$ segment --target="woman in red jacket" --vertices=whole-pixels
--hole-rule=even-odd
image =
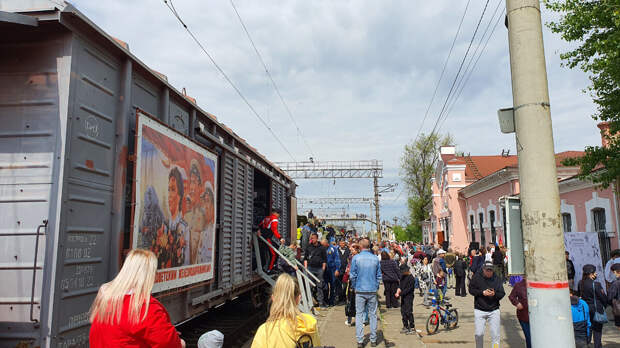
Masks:
[[[116,277],[110,282],[102,285],[91,308],[90,315],[91,326],[89,338],[91,348],[127,347],[144,348],[149,347],[184,348],[185,344],[172,324],[167,312],[161,303],[151,296],[157,268],[157,257],[149,250],[135,249],[129,253],[122,268]]]

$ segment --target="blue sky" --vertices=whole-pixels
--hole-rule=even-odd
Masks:
[[[416,136],[467,1],[262,1],[234,0],[235,4],[292,112],[316,160],[350,160],[379,159],[384,161],[384,176],[380,184],[399,183],[397,191],[383,195],[382,210],[384,217],[404,216],[406,193],[400,194],[399,163],[404,145]],[[202,108],[210,112],[273,161],[290,161],[289,157],[183,30],[161,0],[101,1],[77,0],[73,4],[108,33],[128,43],[132,52],[152,68],[165,74],[173,85],[180,89],[185,87]],[[174,4],[179,13],[217,61],[283,142],[297,160],[308,159],[310,153],[288,116],[243,31],[229,1],[175,0]],[[441,130],[454,136],[458,150],[479,155],[499,154],[505,148],[515,153],[514,136],[499,133],[496,110],[512,104],[507,31],[502,22],[494,32],[476,67]],[[580,149],[601,142],[595,122],[590,117],[595,109],[590,97],[582,91],[588,84],[587,76],[580,71],[561,67],[559,54],[571,47],[545,28],[544,35],[556,152]],[[436,98],[422,130],[429,133],[445,99],[485,2],[473,0],[470,5]],[[297,197],[371,197],[372,179],[299,181]],[[490,0],[480,31],[484,29],[497,5],[503,10],[503,0]],[[553,15],[543,10],[543,21],[549,21]],[[351,210],[368,213],[369,207]]]

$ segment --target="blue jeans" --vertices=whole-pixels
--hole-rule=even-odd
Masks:
[[[526,341],[526,346],[527,348],[531,348],[531,343],[530,328],[530,324],[529,322],[519,321],[520,324],[524,333],[524,334]]]
[[[356,293],[355,303],[356,305],[356,337],[358,343],[362,343],[364,336],[364,322],[363,318],[365,310],[368,310],[369,321],[370,325],[370,342],[377,342],[377,333],[376,335],[377,327],[377,297],[376,293]]]

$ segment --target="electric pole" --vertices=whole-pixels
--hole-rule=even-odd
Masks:
[[[575,347],[572,323],[564,252],[565,248],[561,223],[560,206],[549,102],[547,77],[542,36],[542,27],[539,0],[506,0],[506,10],[508,21],[508,27],[514,113],[519,169],[521,212],[532,346],[537,347]]]
[[[382,239],[381,232],[380,220],[379,205],[379,191],[378,178],[376,175],[374,178],[374,200],[375,208],[376,220],[377,240],[378,244],[380,244]]]

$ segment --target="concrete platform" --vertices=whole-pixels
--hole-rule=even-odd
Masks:
[[[400,309],[385,309],[385,304],[382,287],[379,292],[380,309],[383,319],[378,325],[379,347],[427,347],[431,348],[468,347],[475,347],[474,334],[473,303],[473,297],[469,295],[465,297],[454,297],[454,289],[449,289],[447,294],[453,307],[458,309],[459,315],[459,323],[456,329],[448,331],[441,326],[435,335],[427,335],[425,326],[426,321],[432,310],[422,305],[422,298],[416,295],[414,302],[414,316],[417,329],[422,330],[420,338],[410,335],[404,335],[399,332],[402,327]],[[336,306],[322,312],[318,315],[321,344],[340,348],[356,348],[355,328],[346,326],[345,323],[344,306]],[[517,318],[515,309],[506,297],[501,301],[501,347],[525,347],[525,340]],[[605,324],[603,331],[603,348],[620,348],[620,332],[612,323]],[[365,326],[365,347],[370,347],[369,338],[369,327]],[[487,329],[485,337],[485,347],[491,347]],[[506,285],[505,290],[508,295],[512,288]]]

